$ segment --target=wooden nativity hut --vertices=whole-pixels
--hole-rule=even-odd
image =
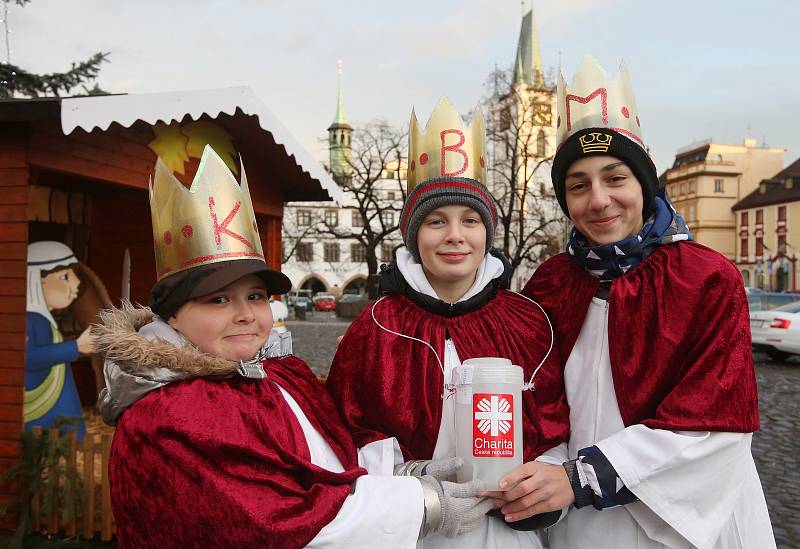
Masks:
[[[238,177],[240,157],[244,164],[267,263],[280,269],[283,204],[288,201],[341,200],[341,191],[320,163],[299,145],[283,125],[247,87],[167,93],[112,95],[86,97],[0,100],[0,472],[21,459],[26,328],[27,251],[29,243],[46,240],[62,242],[71,248],[79,262],[89,267],[104,288],[102,299],[117,306],[124,295],[134,302],[147,303],[149,289],[156,280],[147,185],[159,156],[184,184],[190,185],[205,145],[210,143]],[[73,361],[72,370],[82,403],[88,409],[96,402],[98,378],[88,359]],[[0,486],[0,505],[11,503],[20,486],[7,483]],[[7,516],[3,528],[13,528],[13,516]],[[78,323],[67,314],[59,321]],[[92,528],[78,525],[88,535]]]

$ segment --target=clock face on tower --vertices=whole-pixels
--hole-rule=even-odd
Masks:
[[[552,125],[552,106],[548,103],[534,103],[533,118],[535,125],[547,126]]]

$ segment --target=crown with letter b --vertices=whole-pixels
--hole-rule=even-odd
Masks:
[[[587,54],[568,87],[562,73],[559,77],[557,92],[558,109],[557,130],[557,143],[559,148],[571,136],[581,130],[588,128],[607,128],[627,137],[645,148],[642,136],[637,108],[627,69],[623,62],[615,80],[609,80],[607,73],[593,56]],[[596,134],[592,133],[580,139],[584,152],[601,151],[601,146],[609,147],[611,135],[605,134]],[[606,136],[610,139],[607,143],[602,143]]]
[[[225,163],[210,146],[206,145],[190,189],[181,184],[161,159],[157,160],[154,177],[150,186],[150,201],[157,275],[159,281],[170,275],[193,267],[238,259],[264,259],[259,234],[243,165],[241,171],[241,186]]]
[[[407,192],[411,192],[417,184],[433,179],[451,177],[468,178],[486,185],[487,177],[484,119],[481,109],[476,107],[469,125],[465,126],[460,115],[446,97],[442,97],[430,117],[425,129],[421,131],[414,111],[412,110],[409,132],[409,168],[407,174]]]

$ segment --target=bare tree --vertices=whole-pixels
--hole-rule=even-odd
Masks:
[[[537,88],[513,81],[513,71],[497,69],[487,79],[487,93],[483,102],[487,117],[487,151],[490,161],[490,187],[498,203],[498,229],[500,238],[495,241],[509,260],[514,272],[521,266],[533,267],[559,251],[565,233],[563,217],[552,189],[549,173],[555,151],[553,144],[554,88],[547,84]]]
[[[329,261],[318,254],[320,246],[314,246],[314,242],[351,244],[350,263],[363,262],[367,269],[367,291],[371,298],[377,295],[377,274],[382,255],[381,244],[392,244],[392,254],[401,242],[398,231],[400,214],[405,197],[407,134],[383,121],[377,121],[355,128],[352,132],[346,170],[333,170],[334,178],[344,191],[344,200],[340,209],[330,202],[294,203],[284,216],[282,261]],[[344,269],[344,261],[329,265],[336,270]],[[344,175],[336,171],[346,171]]]
[[[378,121],[353,129],[351,148],[351,156],[348,162],[350,175],[338,178],[346,197],[345,207],[349,208],[358,222],[347,225],[339,224],[332,226],[324,220],[318,225],[320,233],[332,236],[340,240],[352,240],[364,246],[364,260],[368,271],[367,292],[371,298],[377,295],[376,277],[379,264],[378,246],[399,229],[399,217],[405,197],[405,162],[407,142],[407,132],[396,129],[384,121]]]

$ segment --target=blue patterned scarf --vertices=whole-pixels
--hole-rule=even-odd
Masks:
[[[573,227],[567,246],[567,251],[577,264],[602,280],[611,280],[620,276],[640,263],[661,244],[666,244],[693,239],[684,219],[675,209],[666,195],[665,188],[660,188],[657,193],[654,200],[655,211],[638,234],[614,243],[598,246],[590,246],[586,238]]]

